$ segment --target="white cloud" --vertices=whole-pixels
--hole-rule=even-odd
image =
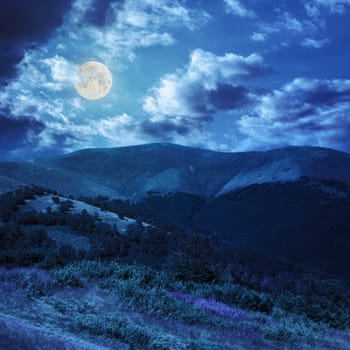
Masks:
[[[240,17],[248,17],[252,18],[256,17],[256,15],[253,10],[249,9],[244,5],[242,3],[240,0],[224,0],[224,1],[226,5],[226,11]]]
[[[171,74],[164,75],[156,86],[150,89],[144,100],[143,108],[150,116],[149,120],[140,124],[138,130],[153,139],[190,145],[228,150],[227,144],[215,141],[216,134],[207,130],[208,123],[212,121],[216,115],[223,111],[229,112],[243,110],[255,102],[255,95],[241,84],[247,79],[266,73],[267,69],[262,57],[257,54],[252,54],[246,57],[231,53],[227,53],[221,56],[197,48],[190,55],[189,63],[184,67]]]
[[[266,40],[267,35],[265,33],[261,33],[253,32],[251,36],[251,39],[254,41],[258,41],[262,42]]]
[[[261,97],[259,103],[252,114],[242,116],[238,122],[239,129],[247,138],[237,147],[241,150],[260,148],[264,149],[289,145],[309,145],[331,147],[350,151],[350,141],[348,137],[350,130],[350,80],[337,80],[303,79],[299,78],[294,80],[290,83]]]
[[[314,28],[310,21],[306,21],[300,20],[292,16],[289,12],[285,12],[280,14],[274,23],[266,23],[262,22],[258,23],[258,25],[263,34],[269,34],[278,33],[285,30],[293,32],[298,34],[303,32],[308,29]],[[310,26],[312,28],[306,28]]]
[[[310,37],[315,35],[321,27],[322,29],[324,25],[324,20],[321,18],[310,18],[310,16],[305,17],[297,17],[293,14],[287,11],[283,11],[277,7],[276,11],[277,17],[270,22],[266,22],[262,21],[257,23],[259,31],[258,33],[254,33],[251,37],[252,40],[264,40],[268,37],[278,36],[284,35],[283,41],[277,47],[288,46],[295,43],[296,40],[301,40],[305,35]],[[277,48],[276,44],[274,48]]]
[[[341,14],[345,13],[346,9],[350,6],[350,0],[313,0],[316,6],[322,7],[322,6],[331,11],[329,12]]]
[[[306,12],[308,16],[315,20],[317,20],[321,17],[321,13],[318,6],[316,6],[314,2],[308,1],[309,2],[305,2],[304,5]]]
[[[58,90],[62,90],[69,85],[74,84],[77,80],[76,76],[76,72],[78,69],[78,65],[73,63],[66,59],[61,56],[56,55],[49,58],[43,58],[40,63],[44,63],[50,71],[50,81],[46,82],[45,85],[48,89]]]
[[[66,140],[62,147],[62,152],[76,148],[104,144],[109,146],[123,142],[117,138],[136,141],[132,135],[127,135],[126,120],[131,128],[137,129],[137,122],[128,118],[117,107],[121,96],[112,91],[103,104],[92,104],[77,97],[73,84],[78,66],[83,62],[90,59],[99,60],[108,65],[113,72],[120,72],[133,60],[138,49],[159,45],[165,46],[174,45],[176,40],[171,33],[176,29],[194,30],[209,20],[210,16],[203,11],[190,9],[179,0],[141,0],[111,1],[108,10],[108,18],[102,26],[91,24],[86,17],[93,6],[93,0],[75,0],[70,11],[66,15],[63,23],[42,46],[27,51],[24,58],[17,66],[18,74],[11,82],[0,91],[0,108],[6,108],[16,118],[31,116],[44,123],[47,128],[42,132],[39,147],[52,147],[55,143],[55,135],[62,135],[59,140]],[[114,112],[118,117],[110,117]],[[126,132],[116,132],[120,129]],[[107,130],[114,130],[113,134]]]
[[[169,31],[176,27],[185,27],[190,30],[195,29],[208,21],[210,17],[207,13],[201,10],[195,11],[184,6],[177,0],[126,0],[121,9],[119,2],[113,2],[110,9],[113,13],[112,20],[104,27],[98,27],[92,26],[82,29],[78,28],[70,29],[71,37],[75,38],[75,31],[81,32],[79,36],[93,42],[95,46],[99,47],[103,52],[102,56],[105,61],[115,60],[116,58],[133,60],[135,56],[135,49],[145,47],[160,45],[167,46],[175,44],[175,40]],[[84,3],[91,0],[79,0],[76,2],[84,2],[83,6],[79,6],[77,11],[88,11],[88,6]],[[77,27],[81,24],[74,19],[80,15],[71,14],[72,22]]]
[[[134,128],[137,124],[137,123],[133,117],[125,113],[117,116],[111,117],[107,117],[99,120],[91,121],[89,124],[89,130],[88,134],[95,136],[101,136],[107,139],[113,144],[117,143],[122,144],[126,141],[130,142],[130,136],[134,135],[130,132],[130,128]],[[128,131],[129,129],[129,133],[128,137],[125,137]]]
[[[302,32],[303,30],[303,23],[298,19],[292,16],[290,13],[286,12],[281,16],[281,18],[279,24],[282,28],[283,27],[288,30],[298,32]]]
[[[261,56],[257,54],[252,54],[246,57],[237,55],[232,53],[228,53],[222,56],[218,56],[210,52],[199,49],[197,49],[192,52],[189,63],[185,68],[174,73],[163,76],[160,80],[159,85],[151,89],[144,101],[144,110],[156,120],[171,116],[170,117],[175,118],[180,117],[201,118],[215,108],[210,98],[210,92],[216,91],[220,85],[231,85],[233,89],[235,88],[241,79],[248,78],[262,73],[266,71],[266,67]],[[231,90],[232,94],[239,93],[236,90]]]
[[[317,40],[312,38],[307,38],[302,41],[301,45],[308,48],[321,48],[329,44],[329,39],[326,38],[326,39]]]

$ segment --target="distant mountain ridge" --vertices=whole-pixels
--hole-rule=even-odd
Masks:
[[[66,194],[95,196],[104,195],[111,197],[138,200],[146,197],[151,192],[162,194],[178,192],[185,192],[207,196],[218,196],[252,184],[292,181],[304,176],[320,179],[333,179],[350,184],[350,154],[324,148],[312,147],[289,147],[261,152],[248,152],[234,153],[218,152],[165,143],[156,143],[144,145],[104,149],[85,149],[61,156],[20,162],[0,161],[0,189],[0,193],[17,184],[34,184],[51,188]]]
[[[301,263],[308,267],[350,280],[349,264],[350,234],[350,155],[329,149],[313,147],[290,147],[261,152],[231,153],[209,151],[171,144],[149,144],[145,145],[105,149],[87,149],[56,157],[43,158],[32,161],[0,162],[0,192],[8,191],[20,186],[33,184],[54,190],[64,195],[87,196],[91,197],[106,196],[110,198],[129,199],[133,208],[141,215],[153,219],[229,241],[238,247]]]

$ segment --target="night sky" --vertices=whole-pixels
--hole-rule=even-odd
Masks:
[[[0,159],[26,159],[59,154],[87,147],[112,147],[157,142],[171,142],[197,147],[225,151],[263,150],[291,145],[307,145],[327,147],[350,152],[350,0],[126,0],[122,1],[102,0],[0,0]],[[113,75],[113,87],[109,96],[97,101],[83,100],[74,89],[75,73],[81,64],[90,60],[99,61],[108,66]]]

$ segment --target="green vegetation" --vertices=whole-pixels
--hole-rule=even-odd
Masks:
[[[252,332],[252,338],[259,338],[263,345],[269,341],[291,344],[325,341],[321,336],[325,329],[350,330],[350,303],[346,290],[339,281],[304,271],[289,263],[275,261],[265,256],[251,253],[236,248],[226,242],[203,236],[152,217],[138,216],[138,209],[133,212],[133,204],[118,202],[118,206],[124,206],[124,214],[136,218],[136,223],[129,226],[126,234],[120,234],[115,227],[102,222],[98,215],[90,215],[85,209],[78,214],[72,212],[73,200],[58,199],[55,192],[34,187],[20,190],[0,196],[0,215],[3,223],[0,227],[0,264],[7,268],[0,269],[0,289],[8,299],[9,305],[17,308],[14,291],[25,301],[47,305],[65,320],[64,327],[92,336],[97,336],[129,344],[138,349],[219,349],[220,341],[208,338],[193,340],[193,336],[168,332],[170,322],[212,330],[218,339],[229,332]],[[77,251],[74,246],[58,244],[47,234],[52,227],[57,225],[84,236],[90,241],[90,251]],[[26,200],[49,194],[57,208],[43,212],[23,209]],[[101,197],[95,200],[108,206],[117,203]],[[90,302],[87,297],[92,290],[102,295]],[[153,223],[158,222],[157,226],[143,226],[142,220]],[[132,318],[133,313],[143,314],[138,318]],[[17,269],[18,265],[31,269]],[[6,209],[8,202],[11,208],[10,212]],[[230,344],[234,341],[228,338]]]

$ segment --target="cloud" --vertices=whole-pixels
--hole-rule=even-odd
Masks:
[[[45,40],[30,48],[26,48],[24,54],[17,57],[21,60],[16,67],[16,75],[0,92],[0,108],[8,110],[12,117],[19,121],[26,116],[35,116],[35,120],[44,125],[45,129],[37,135],[38,143],[35,148],[35,152],[43,152],[59,145],[60,151],[65,152],[83,147],[116,145],[118,141],[108,133],[106,125],[116,125],[118,119],[109,119],[114,115],[123,115],[120,111],[113,113],[121,98],[117,92],[112,92],[103,104],[92,104],[79,98],[74,90],[75,73],[82,62],[92,59],[101,61],[108,65],[114,74],[122,71],[135,60],[137,50],[158,45],[168,46],[176,43],[172,33],[177,30],[194,30],[211,18],[204,11],[188,8],[179,0],[127,0],[123,1],[75,0],[72,4],[69,11],[65,13],[64,20],[54,31],[45,31]],[[19,34],[33,38],[43,28],[38,25],[38,29],[32,29],[34,34]],[[137,131],[137,122],[133,121],[130,125]],[[126,137],[127,133],[115,133],[121,137]],[[60,12],[55,4],[53,10]],[[0,50],[0,56],[5,56],[4,52]],[[40,4],[44,10],[47,5]],[[26,124],[19,124],[25,129]],[[48,28],[53,29],[53,23]],[[100,135],[95,131],[100,129]],[[56,13],[57,18],[62,18]]]
[[[238,146],[241,150],[246,149],[267,148],[291,145],[309,145],[331,147],[347,151],[350,151],[350,140],[348,136],[350,132],[350,80],[304,79],[300,78],[294,80],[290,83],[261,97],[259,103],[252,114],[242,116],[238,122],[239,129],[247,138]]]
[[[286,31],[292,32],[294,34],[298,34],[311,33],[315,32],[316,28],[315,24],[311,21],[307,19],[299,19],[293,16],[291,13],[287,12],[280,13],[278,10],[278,16],[274,23],[259,22],[258,26],[260,30],[263,35],[279,33]]]
[[[108,63],[118,59],[122,61],[126,59],[130,61],[135,58],[135,50],[139,48],[161,45],[166,46],[173,45],[175,41],[170,32],[175,28],[186,28],[190,30],[194,30],[208,21],[210,17],[207,13],[201,10],[193,10],[182,5],[179,0],[146,0],[104,1],[101,10],[101,4],[96,0],[75,0],[72,10],[68,15],[63,34],[69,38],[69,43],[75,45],[64,45],[65,50],[76,51],[76,44],[80,46],[80,54],[89,57],[92,44],[95,52],[100,52],[101,59]],[[96,16],[96,8],[100,9],[96,26],[96,21],[87,21],[86,18],[91,16],[91,10]],[[85,48],[81,46],[81,42],[89,43]]]
[[[134,50],[141,47],[146,47],[158,45],[168,46],[174,44],[175,40],[167,30],[170,30],[177,27],[185,27],[190,30],[193,30],[207,22],[210,17],[207,13],[201,10],[196,11],[185,7],[177,0],[173,1],[169,0],[148,0],[144,1],[138,0],[134,1],[126,0],[121,7],[120,2],[113,2],[111,9],[114,13],[114,20],[105,27],[96,29],[90,27],[86,34],[106,52],[104,59],[114,59],[118,57],[122,58],[127,57],[130,61],[135,57]]]
[[[114,21],[114,14],[112,10],[112,4],[116,2],[119,6],[123,6],[124,0],[115,1],[111,0],[93,0],[84,15],[84,23],[86,23],[97,26],[104,26],[110,22]]]
[[[0,11],[0,56],[1,62],[0,75],[2,82],[13,77],[15,73],[15,66],[22,58],[25,50],[31,43],[43,43],[49,37],[53,30],[62,24],[64,15],[71,5],[71,0],[65,0],[53,2],[49,1],[34,0],[30,1],[22,0],[2,0]]]
[[[10,43],[5,43],[0,41],[0,63],[1,61],[0,68],[0,86],[4,85],[7,80],[15,75],[16,71],[15,64],[21,60],[23,56],[21,48],[17,48],[16,44]]]
[[[254,41],[259,41],[261,42],[265,41],[267,36],[266,33],[261,33],[253,32],[251,36],[251,39]]]
[[[0,21],[0,39],[29,40],[40,41],[46,39],[51,32],[62,23],[63,16],[71,4],[71,0],[64,0],[57,2],[43,2],[39,0],[32,0],[29,2],[25,0],[2,0],[1,4]]]
[[[310,38],[307,38],[302,41],[301,45],[308,48],[317,48],[315,49],[321,48],[329,44],[329,39],[324,39],[318,40]]]
[[[313,0],[315,6],[322,7],[326,8],[332,13],[342,14],[346,12],[347,8],[349,8],[350,4],[350,0]]]
[[[76,72],[78,69],[78,65],[72,63],[61,56],[56,55],[48,58],[44,58],[39,62],[38,62],[41,67],[46,67],[49,72],[49,79],[42,85],[51,90],[59,91],[77,82]],[[43,77],[44,81],[47,77]]]
[[[15,118],[9,115],[7,110],[0,111],[0,153],[1,157],[5,157],[9,152],[13,157],[17,152],[18,156],[20,154],[26,153],[38,144],[40,134],[44,131],[45,127],[44,124],[30,117]]]
[[[142,131],[146,134],[153,136],[167,138],[171,135],[172,140],[189,134],[196,130],[202,130],[204,125],[210,121],[217,112],[224,111],[230,111],[246,107],[254,102],[255,95],[242,85],[242,81],[265,73],[269,70],[264,63],[262,57],[256,54],[252,54],[246,57],[230,53],[220,56],[197,48],[191,53],[188,65],[174,73],[163,76],[158,85],[150,89],[144,100],[143,108],[151,117],[147,122],[141,125]]]
[[[309,47],[314,47],[321,44],[326,45],[325,41],[322,43],[314,37],[319,35],[320,31],[325,29],[326,23],[318,7],[309,1],[305,2],[302,0],[303,6],[304,4],[305,13],[296,12],[289,9],[286,11],[285,7],[282,8],[276,7],[272,13],[270,21],[261,20],[257,22],[257,32],[255,32],[251,35],[251,39],[257,41],[265,41],[269,38],[280,44],[274,45],[275,49],[279,47],[286,47],[297,44],[298,45],[302,42],[302,46]]]
[[[307,14],[310,17],[314,20],[319,20],[320,17],[321,19],[321,13],[319,8],[315,3],[310,1],[307,1],[303,3]]]
[[[235,15],[241,17],[248,17],[252,18],[256,17],[256,15],[253,10],[249,9],[244,5],[242,3],[240,0],[224,0],[224,1],[226,5],[226,10],[227,12]]]
[[[147,119],[139,119],[125,113],[123,114],[98,120],[92,121],[87,125],[82,126],[74,130],[74,133],[79,133],[84,135],[84,139],[87,143],[96,138],[100,138],[100,143],[99,147],[107,146],[111,144],[121,146],[142,144],[152,142],[174,142],[186,145],[210,147],[214,149],[219,149],[224,146],[213,141],[213,134],[199,129],[195,122],[192,127],[189,120],[184,121],[180,118],[168,120],[158,120],[157,122]]]
[[[297,18],[292,16],[290,13],[286,12],[282,14],[282,15],[279,22],[279,26],[282,28],[284,28],[290,31],[301,32],[302,32],[304,27],[302,22],[298,19]]]
[[[140,143],[140,139],[137,131],[139,126],[139,121],[133,117],[125,113],[111,117],[107,117],[99,120],[95,120],[90,122],[86,129],[85,134],[90,136],[97,137],[102,137],[109,141],[109,142],[113,144],[124,145],[136,144]]]
[[[144,101],[144,110],[154,118],[173,117],[208,118],[208,114],[212,114],[217,109],[224,109],[223,106],[248,100],[248,94],[246,90],[237,84],[240,80],[260,75],[267,71],[267,66],[265,65],[261,56],[256,53],[246,57],[228,53],[222,56],[218,56],[210,52],[199,49],[195,49],[191,54],[189,64],[183,69],[179,70],[175,73],[166,75],[161,78],[159,84],[151,89]]]

